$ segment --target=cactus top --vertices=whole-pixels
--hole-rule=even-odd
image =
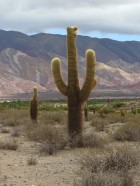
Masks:
[[[67,35],[71,37],[76,37],[77,33],[76,30],[77,32],[78,28],[77,26],[73,26],[71,27],[67,27]]]
[[[33,88],[33,98],[37,99],[38,91],[37,87],[35,85]]]

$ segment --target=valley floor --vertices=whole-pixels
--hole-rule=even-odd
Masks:
[[[90,150],[90,148],[67,148],[64,150],[59,151],[56,155],[44,155],[40,154],[39,149],[40,143],[35,141],[31,141],[23,134],[19,136],[14,138],[17,142],[18,146],[17,150],[8,150],[0,149],[0,186],[59,186],[74,186],[74,180],[80,180],[80,176],[78,173],[81,168],[80,160],[84,154],[86,155]],[[122,125],[122,123],[115,123],[106,125],[106,129],[102,132],[97,132],[102,136],[107,136],[109,131],[112,132]],[[9,126],[5,128],[9,132],[0,132],[0,142],[8,140],[11,138],[11,132],[13,127]],[[134,186],[140,186],[140,166],[137,166],[135,170],[134,181]],[[140,142],[126,142],[133,146],[138,151],[140,156]],[[84,130],[88,132],[89,131],[93,130],[93,128],[87,121],[85,124]],[[123,142],[109,141],[108,146],[119,145],[125,143]],[[28,162],[32,158],[36,160],[35,165],[29,165]],[[4,124],[0,124],[0,129],[3,130]]]

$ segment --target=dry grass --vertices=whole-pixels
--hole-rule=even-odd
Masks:
[[[6,138],[8,139],[4,139],[0,141],[0,149],[11,150],[17,150],[18,146],[17,141],[13,138]]]
[[[2,133],[9,133],[10,132],[8,128],[2,127],[1,132]]]
[[[104,131],[104,130],[106,126],[106,125],[110,124],[119,123],[121,122],[121,118],[120,113],[110,113],[106,115],[105,116],[104,118],[100,117],[100,116],[98,113],[89,117],[91,118],[90,125],[94,127],[96,127],[94,128],[98,131]]]
[[[139,161],[139,159],[135,149],[125,144],[125,145],[111,149],[107,149],[106,151],[100,152],[93,152],[81,158],[81,163],[82,167],[81,168],[82,172],[80,172],[80,180],[75,181],[75,186],[89,186],[93,185],[98,186],[132,186],[133,184],[133,178],[134,174],[131,170],[134,168],[138,165]],[[130,170],[131,171],[131,175],[130,172]]]
[[[33,141],[37,141],[41,143],[41,149],[40,151],[46,154],[53,155],[51,154],[55,154],[60,150],[66,149],[65,148],[65,147],[72,148],[80,148],[99,147],[103,147],[107,142],[107,140],[98,134],[94,132],[83,133],[82,138],[80,137],[79,136],[72,139],[69,139],[67,131],[65,126],[59,125],[48,125],[40,124],[40,123],[36,125],[27,125],[25,133],[29,139]]]
[[[136,123],[134,124],[126,123],[128,124],[126,124],[120,128],[114,133],[113,137],[115,140],[122,141],[140,141],[140,125]]]
[[[101,148],[107,143],[107,139],[106,139],[102,137],[98,134],[94,132],[91,133],[91,132],[87,133],[83,133],[82,138],[80,135],[80,137],[78,136],[70,140],[69,139],[69,144],[70,148],[91,148],[89,147],[97,148]]]
[[[13,128],[13,130],[11,132],[11,136],[14,137],[19,137],[20,135],[20,130],[17,128]]]
[[[29,114],[30,113],[26,110],[22,110],[18,111],[19,110],[8,109],[10,110],[4,110],[1,114],[0,119],[0,123],[6,126],[11,126],[11,127],[19,125],[23,125],[28,122],[30,121]]]
[[[126,123],[114,133],[113,137],[115,140],[124,141],[140,141],[140,122],[139,117],[136,117],[130,120],[130,121]]]
[[[47,126],[46,129],[46,133],[45,138],[42,142],[41,140],[41,147],[40,152],[44,154],[48,154],[51,155],[55,154],[59,151],[64,149],[67,146],[68,142],[68,137],[66,132],[64,128],[57,128],[53,126],[54,127],[50,126]]]
[[[104,131],[105,124],[106,126],[108,123],[104,118],[98,117],[100,118],[95,117],[94,120],[93,118],[90,124],[91,126],[95,127],[96,131]]]
[[[120,112],[115,112],[117,113],[109,113],[106,118],[106,120],[109,124],[120,123],[121,121],[121,117]]]
[[[88,173],[88,175],[84,175],[83,178],[80,183],[78,182],[75,183],[76,186],[92,186],[90,185],[97,186],[132,186],[133,184],[133,176],[127,173],[125,173],[122,175],[118,173],[118,174],[110,172],[106,172],[104,173],[100,172],[98,173]]]
[[[67,113],[64,111],[56,111],[50,112],[50,111],[48,112],[44,111],[46,112],[41,112],[40,116],[41,122],[45,124],[49,124],[53,125],[55,124],[66,125],[67,123]]]
[[[119,176],[118,174],[109,172],[110,173],[103,173],[101,172],[97,174],[91,173],[90,172],[87,176],[87,174],[84,176],[83,174],[83,179],[78,181],[75,181],[74,186],[132,186],[133,184],[133,180],[132,176],[129,175],[131,174],[125,174],[124,172],[123,176],[121,175]]]

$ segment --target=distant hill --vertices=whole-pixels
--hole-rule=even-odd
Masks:
[[[63,76],[66,82],[67,76],[67,62],[66,55],[67,57],[66,44],[66,36],[41,33],[30,36],[20,32],[12,31],[8,31],[0,30],[0,96],[7,96],[11,94],[24,93],[31,92],[34,85],[38,86],[40,91],[56,91],[56,87],[53,80],[51,72],[51,61],[53,57],[60,57],[62,62],[62,66]],[[136,41],[130,41],[122,42],[109,39],[100,39],[77,35],[77,43],[79,62],[79,66],[80,82],[83,83],[85,76],[85,64],[84,60],[85,54],[86,49],[90,48],[95,50],[96,53],[97,65],[96,64],[98,80],[98,85],[95,92],[100,92],[103,97],[104,93],[106,96],[112,95],[112,90],[115,95],[123,93],[127,95],[132,94],[139,94],[140,90],[140,42]]]

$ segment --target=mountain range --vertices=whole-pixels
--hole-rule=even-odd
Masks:
[[[37,86],[41,96],[43,92],[51,99],[56,98],[60,96],[55,85],[52,75],[51,70],[51,62],[52,58],[57,57],[61,58],[62,64],[62,73],[65,81],[67,82],[67,59],[66,40],[66,36],[62,35],[41,33],[32,35],[28,35],[20,32],[14,31],[8,31],[0,30],[0,97],[17,96],[22,95],[26,95],[32,91],[33,86]],[[136,41],[117,41],[109,39],[105,39],[93,38],[86,36],[82,36],[78,35],[76,41],[78,52],[78,63],[79,75],[80,83],[82,84],[85,78],[85,70],[86,66],[85,61],[85,51],[89,48],[94,49],[96,53],[96,71],[98,83],[96,88],[90,96],[99,96],[104,97],[115,96],[140,96],[140,42]]]

